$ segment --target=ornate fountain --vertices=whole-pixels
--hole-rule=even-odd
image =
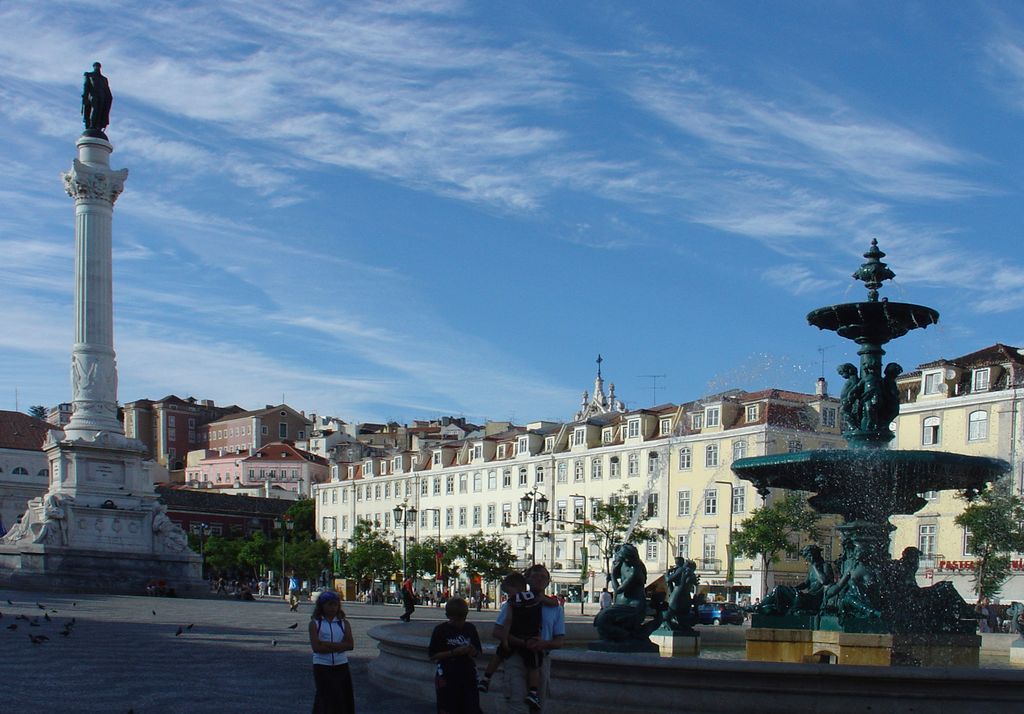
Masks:
[[[889,427],[900,411],[896,380],[903,368],[894,362],[883,367],[884,345],[912,330],[938,323],[938,312],[928,307],[879,299],[878,289],[895,274],[881,260],[885,255],[873,240],[864,264],[852,276],[868,288],[868,301],[822,307],[807,314],[808,323],[856,342],[861,365],[841,364],[837,370],[845,380],[840,397],[843,433],[849,450],[817,450],[740,459],[731,468],[740,478],[752,482],[764,498],[774,488],[812,492],[807,503],[819,513],[841,515],[840,536],[843,555],[834,563],[813,564],[807,581],[797,588],[777,587],[754,616],[748,642],[748,658],[798,662],[812,655],[850,663],[878,664],[976,662],[980,642],[971,610],[948,582],[921,589],[915,580],[921,553],[908,547],[898,560],[889,557],[892,514],[914,514],[926,504],[921,492],[956,489],[970,499],[1010,467],[1003,460],[931,451],[889,450],[894,435]]]

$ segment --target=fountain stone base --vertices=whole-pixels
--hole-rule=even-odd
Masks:
[[[822,630],[794,630],[752,627],[746,634],[746,655],[748,660],[772,662],[817,662],[853,665],[955,666],[978,667],[982,637],[975,634],[951,633],[917,634],[857,633]]]
[[[662,657],[691,657],[700,655],[701,646],[700,633],[695,631],[681,632],[659,629],[650,634],[650,639],[657,647]]]

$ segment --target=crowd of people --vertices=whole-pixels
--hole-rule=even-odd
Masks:
[[[483,651],[482,639],[474,624],[468,621],[471,605],[485,606],[484,596],[465,598],[442,589],[436,593],[416,592],[410,578],[404,581],[398,593],[405,610],[400,619],[409,622],[417,604],[443,604],[447,620],[434,627],[427,652],[436,666],[434,680],[437,708],[439,714],[480,714],[480,693],[489,691],[492,678],[503,664],[506,711],[537,712],[541,708],[543,691],[549,668],[547,652],[561,647],[565,632],[564,603],[558,598],[546,595],[545,591],[550,584],[550,574],[545,566],[537,564],[520,573],[509,574],[502,582],[503,602],[490,634],[498,643],[497,651],[482,674],[477,670],[476,659]],[[347,654],[354,647],[351,629],[337,593],[325,590],[318,595],[308,629],[313,658],[315,693],[313,714],[351,714],[354,710],[354,698]]]

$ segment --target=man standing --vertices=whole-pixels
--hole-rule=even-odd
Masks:
[[[607,587],[602,589],[599,598],[599,604],[600,610],[604,610],[611,606],[612,601],[612,597]]]
[[[109,115],[112,102],[112,95],[107,78],[102,75],[100,62],[94,62],[93,71],[84,73],[84,82],[82,100],[82,113],[86,131],[86,135],[106,139],[104,129],[109,125]]]
[[[288,590],[290,611],[298,611],[299,600],[301,589],[301,585],[299,580],[293,570],[289,575]]]
[[[531,639],[525,642],[518,640],[513,636],[508,637],[509,645],[523,647],[540,653],[561,648],[565,632],[564,608],[560,607],[541,607],[541,629],[539,638]],[[528,692],[525,665],[521,657],[511,657],[504,662],[504,699],[502,711],[508,714],[519,713],[527,714],[531,711],[525,701]],[[537,597],[542,597],[550,582],[550,576],[546,567],[541,564],[535,564],[523,572],[532,593]],[[499,641],[505,639],[506,634],[505,623],[508,617],[509,602],[505,602],[501,607],[491,636]],[[540,689],[542,706],[546,690],[550,666],[550,659],[545,657],[541,670]]]

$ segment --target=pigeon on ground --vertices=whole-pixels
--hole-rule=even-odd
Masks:
[[[190,623],[192,624],[187,625],[185,629],[190,632],[194,625],[194,623]]]
[[[272,640],[272,647],[276,646],[277,644],[277,640],[275,639],[276,640]]]
[[[69,629],[65,629],[60,632],[62,636],[66,637],[70,635],[71,634],[71,630]]]
[[[45,606],[37,602],[36,605],[39,609],[43,609],[44,610],[46,609]]]
[[[77,607],[77,602],[73,602],[73,607]]]
[[[12,600],[8,599],[7,598],[7,602],[9,605],[13,605],[14,604]]]
[[[29,626],[36,627],[40,627],[40,624],[36,621],[30,621],[29,624]]]
[[[12,624],[7,626],[7,629],[12,631],[17,629],[17,624]]]
[[[183,632],[183,628],[179,626],[175,634],[175,636],[180,636]]]
[[[156,616],[156,614],[155,610],[152,610],[152,615]]]
[[[48,622],[52,621],[48,614],[44,612],[44,619]]]
[[[292,629],[293,630],[297,628],[298,627],[298,623],[297,622],[293,624],[289,626],[288,625],[288,629]]]
[[[33,644],[41,644],[49,639],[49,638],[44,635],[34,636],[29,633],[29,637]]]
[[[28,617],[22,614],[18,614],[15,619],[19,619],[24,620],[27,622],[30,621]]]

